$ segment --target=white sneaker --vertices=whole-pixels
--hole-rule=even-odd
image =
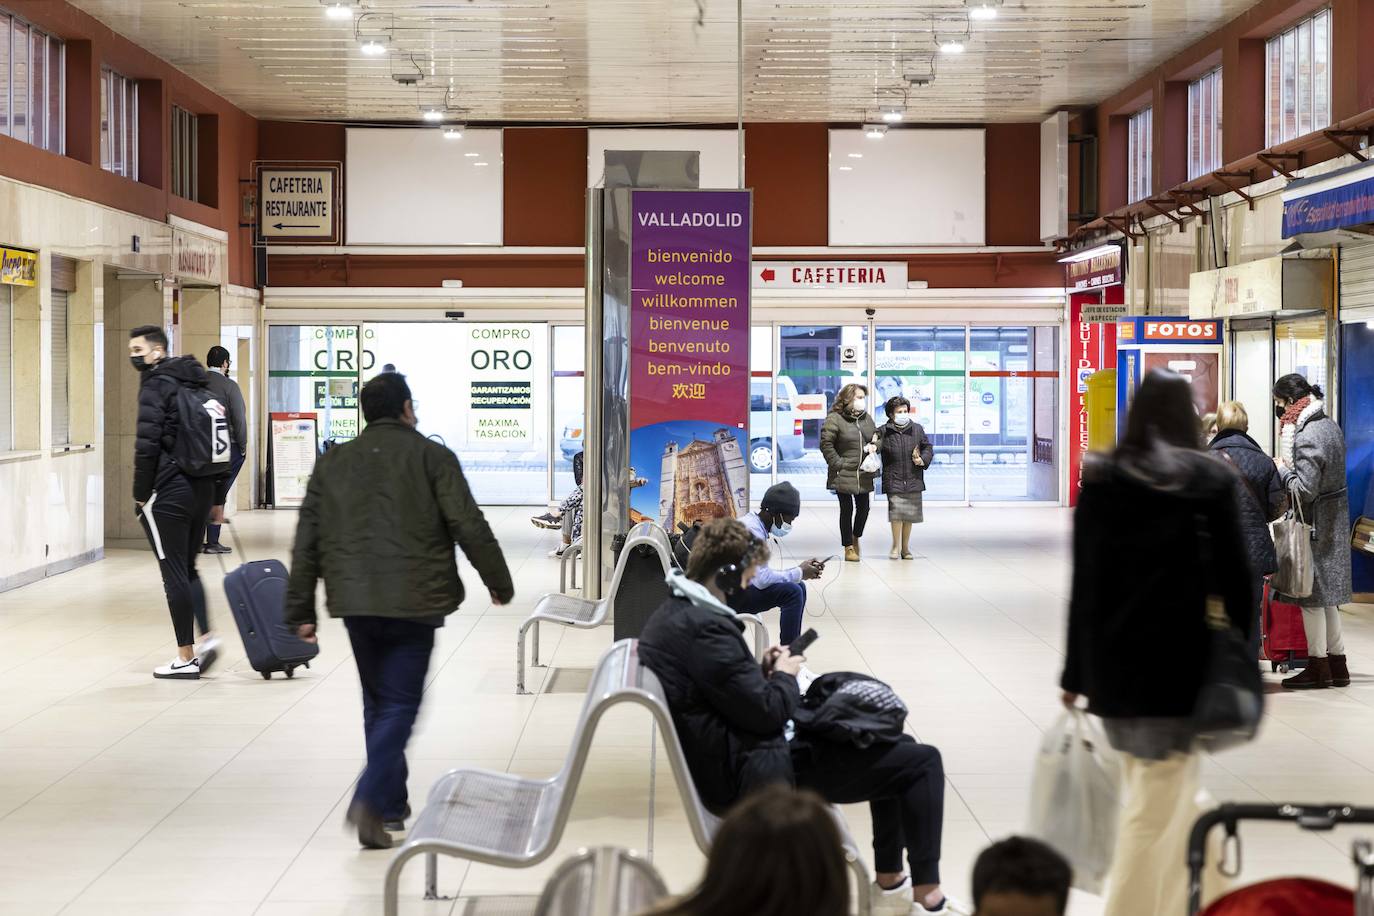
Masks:
[[[901,884],[891,889],[884,889],[875,881],[871,886],[870,891],[872,916],[909,916],[913,911],[912,885],[909,876],[904,878]]]
[[[217,636],[211,635],[203,639],[197,649],[197,655],[201,675],[207,673],[215,662],[222,642]]]
[[[939,914],[949,914],[949,916],[972,916],[973,910],[960,901],[946,894],[940,907],[934,910],[930,910],[919,904],[913,904],[910,912],[911,916],[922,916],[922,914],[931,914],[935,916]]]
[[[556,559],[561,558],[567,546],[559,547],[549,552],[548,557]]]
[[[200,659],[194,658],[185,662],[176,656],[170,663],[154,669],[153,676],[160,679],[199,679],[201,672]]]

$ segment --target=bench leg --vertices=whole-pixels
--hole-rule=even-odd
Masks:
[[[384,916],[399,916],[399,882],[404,866],[415,853],[410,850],[405,849],[397,853],[388,866],[384,881]]]
[[[541,629],[539,621],[535,620],[532,629],[533,634],[532,643],[532,650],[531,667],[540,667],[540,633]]]
[[[858,909],[858,916],[870,916],[872,909],[870,878],[866,867],[857,852],[851,852],[846,856],[849,867],[853,873],[856,886],[856,897]]]
[[[437,854],[431,852],[425,855],[425,879],[424,900],[430,900],[446,899],[438,896],[437,879]]]
[[[529,623],[528,621],[518,630],[517,645],[516,686],[516,695],[523,695],[528,693],[525,683],[525,645],[527,629]]]

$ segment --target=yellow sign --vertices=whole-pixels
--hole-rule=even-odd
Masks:
[[[32,287],[36,285],[38,258],[37,252],[0,246],[0,283]]]

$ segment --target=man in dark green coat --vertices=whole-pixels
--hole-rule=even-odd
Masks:
[[[325,580],[329,615],[344,618],[362,685],[367,762],[347,815],[365,848],[388,848],[392,843],[387,830],[402,830],[408,814],[405,749],[417,716],[436,630],[465,596],[457,571],[454,543],[460,546],[498,606],[514,597],[512,579],[501,549],[470,490],[454,453],[416,432],[416,416],[405,376],[387,372],[369,381],[359,396],[367,426],[358,438],[330,450],[318,460],[300,510],[287,600],[286,623],[307,640],[316,640],[316,581]]]

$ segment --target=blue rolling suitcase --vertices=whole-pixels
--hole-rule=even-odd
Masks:
[[[297,667],[308,667],[319,651],[318,644],[303,641],[283,622],[288,576],[285,564],[275,560],[246,562],[224,576],[224,587],[230,608],[236,622],[250,665],[267,680],[278,670],[291,679]],[[243,556],[242,547],[232,525],[228,525],[239,555]]]

